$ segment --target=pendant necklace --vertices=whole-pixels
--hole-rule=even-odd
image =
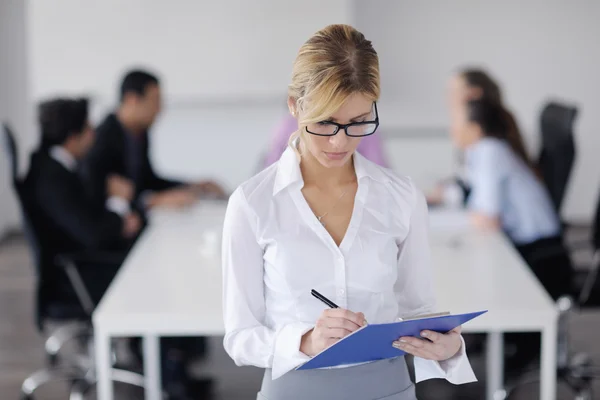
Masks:
[[[324,228],[326,223],[321,220],[326,216],[332,211],[333,211],[339,202],[344,196],[347,193],[348,189],[345,189],[340,196],[333,205],[330,210],[319,216],[316,216],[318,220],[322,225]]]

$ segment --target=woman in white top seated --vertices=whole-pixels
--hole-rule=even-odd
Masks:
[[[294,369],[367,322],[381,323],[436,310],[427,233],[427,209],[424,197],[410,179],[370,162],[355,151],[362,138],[375,133],[379,123],[376,104],[381,90],[378,57],[370,42],[359,32],[347,25],[331,25],[316,33],[302,46],[294,63],[288,101],[290,111],[298,120],[298,129],[290,139],[290,145],[279,161],[241,185],[230,198],[224,225],[223,242],[225,349],[238,365],[251,365],[267,369],[258,399],[278,400],[311,399],[376,399],[415,400],[415,393],[403,357],[339,368],[299,371]],[[464,343],[458,328],[446,334],[424,331],[421,338],[405,338],[389,345],[395,345],[415,356],[416,381],[442,377],[456,384],[475,381],[475,377],[466,355]],[[339,309],[328,309],[310,294],[314,288],[339,305]]]

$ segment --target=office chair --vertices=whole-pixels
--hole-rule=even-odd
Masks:
[[[64,300],[57,300],[52,292],[57,290],[49,285],[44,277],[43,264],[37,267],[42,272],[38,275],[37,292],[37,316],[43,332],[43,324],[51,322],[76,322],[67,330],[63,330],[64,342],[75,339],[82,341],[87,345],[88,356],[76,356],[34,373],[23,382],[21,390],[21,399],[26,400],[32,400],[34,392],[42,385],[51,381],[62,380],[72,381],[73,385],[70,400],[81,399],[89,387],[95,383],[94,363],[92,357],[93,331],[91,323],[92,313],[96,305],[87,289],[85,281],[82,277],[80,270],[86,268],[100,268],[121,263],[124,258],[119,255],[107,253],[105,254],[66,254],[57,256],[54,263],[64,270],[71,284],[77,298],[75,302]],[[24,224],[29,232],[28,239],[31,248],[38,254],[44,254],[44,250],[38,238],[35,216],[31,211],[27,189],[22,183],[18,182],[17,189],[22,208]],[[133,372],[112,368],[112,380],[142,387],[145,383],[142,375]]]
[[[541,140],[541,150],[538,163],[545,183],[547,187],[556,210],[559,215],[576,154],[573,131],[574,123],[578,112],[577,108],[554,102],[549,102],[543,109],[540,118]]]
[[[559,311],[557,369],[558,379],[567,385],[575,395],[575,400],[591,400],[595,398],[592,389],[592,381],[600,378],[600,367],[593,365],[589,355],[582,353],[571,354],[568,327],[569,317],[580,308],[597,308],[600,304],[600,292],[597,287],[598,270],[600,269],[600,194],[599,196],[596,209],[595,218],[592,224],[592,233],[591,244],[593,251],[590,267],[587,271],[574,271],[572,295],[563,296],[558,299],[556,303]],[[506,398],[499,394],[498,399],[508,398],[525,385],[539,381],[537,379],[523,381],[519,383],[505,393]],[[555,255],[567,253],[569,257],[573,250],[564,248],[554,249]]]
[[[600,268],[600,194],[597,201],[594,220],[592,224],[592,235],[589,244],[592,250],[592,257],[590,261],[588,271],[577,272],[576,279],[577,284],[581,289],[578,301],[580,305],[589,307],[600,306],[600,292],[599,288],[596,288],[597,282],[598,271]],[[578,250],[576,248],[571,251]]]
[[[10,164],[11,174],[11,178],[13,185],[18,181],[18,157],[15,138],[11,130],[7,124],[3,123],[2,125],[3,131],[4,146],[6,150],[5,152],[8,158]]]
[[[594,305],[590,300],[598,301],[592,298],[593,290],[596,284],[598,270],[600,266],[600,200],[599,198],[593,229],[593,235],[592,242],[593,254],[589,271],[574,272],[573,281],[573,293],[569,296],[562,296],[556,302],[559,313],[559,322],[557,366],[558,379],[568,385],[575,395],[575,400],[589,400],[593,399],[591,384],[593,380],[600,379],[600,368],[593,366],[589,355],[583,353],[571,354],[569,348],[568,320],[570,316],[576,309]],[[578,112],[577,108],[553,102],[549,102],[543,109],[540,120],[542,139],[542,150],[540,154],[539,165],[556,210],[559,215],[576,154],[574,142],[573,126]],[[530,380],[519,384],[512,391],[525,384],[535,382]]]
[[[69,399],[74,400],[82,399],[85,392],[95,381],[94,364],[91,357],[77,356],[59,363],[58,353],[65,342],[77,339],[85,342],[90,352],[93,341],[93,332],[91,324],[91,315],[95,306],[80,272],[81,268],[99,267],[123,262],[122,254],[71,254],[59,255],[56,260],[48,260],[44,246],[40,240],[32,200],[25,183],[18,176],[18,155],[15,137],[7,126],[3,124],[4,136],[4,147],[10,162],[13,187],[16,193],[22,217],[26,238],[32,251],[36,270],[36,325],[42,334],[47,323],[67,323],[51,334],[46,343],[46,350],[49,355],[50,367],[35,372],[22,383],[21,398],[25,400],[32,400],[34,391],[44,384],[52,381],[63,380],[74,382]],[[77,301],[57,300],[56,289],[49,285],[44,266],[50,262],[64,269],[76,295]],[[112,380],[143,387],[144,381],[143,376],[129,371],[112,369]]]
[[[568,317],[573,311],[574,306],[572,298],[565,296],[557,301],[557,306],[559,310],[559,318],[557,366],[557,382],[563,382],[568,386],[574,395],[573,400],[591,400],[595,399],[592,387],[592,381],[600,378],[600,368],[594,367],[588,354],[582,353],[571,354],[569,346],[568,323]],[[539,378],[526,379],[516,383],[511,387],[496,393],[494,397],[495,400],[509,400],[519,393],[519,389],[531,384],[539,383]]]
[[[573,279],[573,288],[572,295],[562,296],[555,301],[559,312],[558,333],[557,378],[567,385],[575,395],[574,400],[591,400],[595,398],[592,390],[592,381],[600,378],[600,368],[593,366],[589,355],[582,353],[571,354],[568,327],[569,318],[577,309],[586,307],[596,281],[598,271],[600,264],[600,242],[595,234],[593,244],[595,249],[590,272],[576,273]],[[538,382],[538,378],[519,382],[507,391],[498,395],[497,399],[507,399],[525,385]],[[600,199],[593,231],[598,233],[600,220]],[[560,246],[563,248],[550,249],[555,251],[555,255],[570,255],[566,247]]]
[[[58,354],[63,345],[74,338],[79,336],[86,330],[77,324],[68,324],[59,327],[49,335],[45,344],[45,348],[49,363],[53,365],[57,363]],[[15,136],[7,123],[2,124],[4,147],[10,165],[11,179],[13,187],[16,193],[21,184],[18,171],[19,159]],[[40,265],[39,245],[32,246],[34,260],[35,266]],[[31,224],[25,223],[25,235],[29,243],[35,242],[31,232],[28,228]],[[41,332],[43,329],[42,322],[38,315],[36,315],[36,325]],[[18,205],[22,207],[21,200]],[[22,216],[24,216],[22,210],[21,211]]]
[[[20,184],[18,169],[19,161],[19,157],[17,149],[15,137],[8,124],[2,123],[3,133],[3,137],[5,153],[8,158],[10,169],[12,186],[16,191]],[[77,337],[79,330],[76,326],[69,325],[57,329],[55,333],[51,334],[48,338],[45,347],[50,364],[56,364],[58,353],[63,345],[73,337]],[[33,257],[35,261],[35,265],[39,265],[39,254],[35,249],[39,248],[35,246]],[[32,240],[29,230],[25,228],[25,235],[30,243]],[[36,324],[41,331],[42,329],[40,319],[36,319]]]

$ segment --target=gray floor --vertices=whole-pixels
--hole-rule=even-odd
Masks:
[[[0,400],[18,399],[21,382],[31,373],[44,366],[43,338],[35,329],[33,317],[33,291],[34,285],[33,270],[28,251],[24,241],[21,237],[16,236],[4,241],[0,247]],[[262,372],[255,368],[238,368],[228,359],[221,346],[221,338],[211,339],[210,359],[193,367],[194,374],[211,374],[217,381],[217,394],[215,398],[221,400],[237,400],[254,399],[259,386]],[[442,381],[429,381],[418,385],[419,399],[484,399],[485,377],[484,361],[482,357],[472,355],[471,361],[481,382],[457,387]],[[600,328],[600,314],[592,312],[585,312],[573,316],[571,321],[572,343],[573,349],[577,351],[586,351],[600,367],[600,345],[598,345],[598,332]],[[52,384],[40,390],[37,399],[59,400],[68,398],[68,389],[67,384]],[[123,386],[116,385],[117,399],[143,399],[142,391]],[[525,385],[522,390],[510,397],[512,399],[539,399],[537,384]],[[572,399],[572,395],[564,384],[559,384],[559,399]],[[600,385],[596,383],[595,388],[600,398]],[[96,396],[90,395],[90,400]]]

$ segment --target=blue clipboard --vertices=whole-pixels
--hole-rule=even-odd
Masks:
[[[487,310],[477,312],[462,314],[440,316],[429,318],[409,320],[384,324],[371,324],[359,329],[318,354],[310,360],[298,367],[297,370],[302,370],[322,368],[394,358],[405,354],[405,352],[393,347],[392,343],[399,338],[405,336],[420,337],[420,331],[427,330],[445,333],[487,312]]]

